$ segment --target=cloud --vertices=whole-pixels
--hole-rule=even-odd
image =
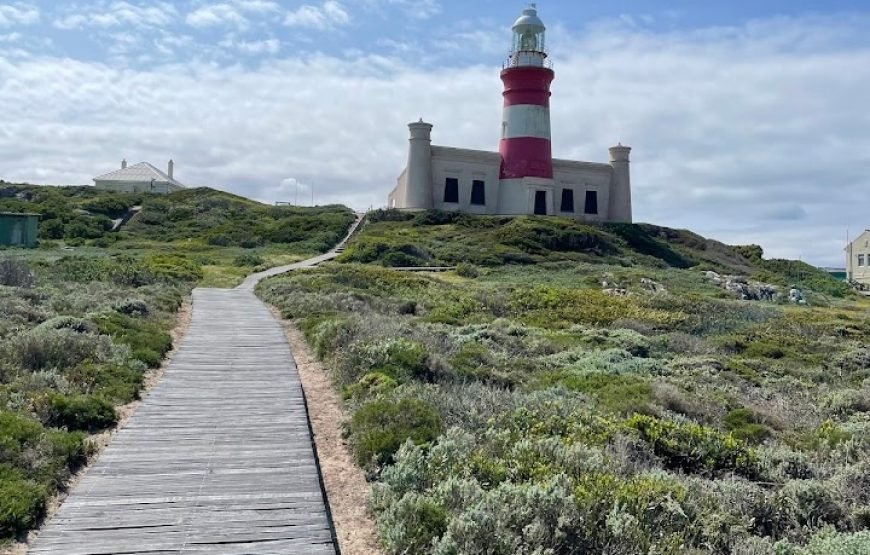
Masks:
[[[187,24],[199,28],[219,26],[233,26],[239,28],[246,28],[250,23],[249,15],[261,16],[265,14],[274,13],[280,11],[280,4],[267,0],[231,0],[223,3],[207,3],[191,12],[186,17]]]
[[[278,53],[281,49],[281,41],[274,38],[259,40],[248,41],[239,39],[234,36],[229,36],[220,43],[222,47],[233,49],[248,55],[273,55]]]
[[[868,21],[859,17],[766,20],[739,27],[663,33],[615,24],[587,29],[581,36],[555,32],[551,39],[556,72],[552,102],[554,155],[561,158],[606,162],[607,148],[618,141],[633,146],[634,207],[637,220],[693,230],[732,243],[760,243],[769,255],[799,257],[819,264],[840,265],[846,228],[867,227],[870,156],[870,115],[859,92],[870,90],[870,46],[862,35]],[[500,67],[479,65],[420,67],[412,50],[405,59],[357,52],[354,58],[307,54],[267,58],[254,66],[190,60],[138,69],[114,68],[104,63],[44,57],[14,58],[0,56],[0,104],[8,114],[0,131],[0,178],[45,183],[86,183],[124,158],[159,162],[174,157],[179,180],[191,185],[209,185],[268,201],[283,200],[296,189],[284,182],[289,176],[314,189],[317,202],[345,202],[357,208],[382,205],[406,159],[407,122],[423,117],[434,123],[435,144],[496,150],[501,114]],[[239,37],[233,44],[270,40]]]
[[[30,4],[20,3],[14,3],[12,4],[0,4],[0,28],[18,25],[28,25],[37,23],[40,19],[40,10],[35,6]]]
[[[339,2],[332,0],[326,0],[321,6],[309,5],[304,5],[295,10],[288,12],[284,20],[285,25],[293,27],[301,27],[322,30],[347,25],[351,22],[351,17],[344,7]]]
[[[405,15],[413,19],[425,20],[441,13],[442,8],[438,0],[366,0],[369,4],[375,7],[396,7],[402,10]]]
[[[67,30],[88,27],[108,28],[119,27],[132,27],[136,28],[161,27],[169,25],[177,16],[177,10],[172,4],[165,2],[158,2],[151,5],[140,5],[122,1],[110,2],[112,3],[100,2],[83,7],[78,7],[71,10],[54,20],[53,25],[57,28]]]
[[[245,27],[248,23],[247,18],[242,14],[240,9],[230,4],[215,4],[201,7],[186,15],[186,23],[194,27],[229,26]]]

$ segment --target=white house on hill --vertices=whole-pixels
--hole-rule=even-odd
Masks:
[[[847,279],[865,285],[870,286],[870,230],[866,230],[846,247],[847,258],[846,265]]]
[[[168,164],[168,172],[165,173],[147,162],[142,162],[129,167],[125,159],[121,165],[121,169],[94,178],[95,188],[120,192],[148,192],[165,194],[185,188],[183,184],[174,179],[174,163],[171,159]]]

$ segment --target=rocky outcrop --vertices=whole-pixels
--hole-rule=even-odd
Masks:
[[[707,281],[723,288],[742,300],[773,302],[777,302],[783,299],[784,295],[778,286],[772,284],[750,280],[743,276],[723,275],[713,271],[705,271],[704,276]],[[795,304],[807,304],[802,292],[797,286],[791,286],[785,299]]]

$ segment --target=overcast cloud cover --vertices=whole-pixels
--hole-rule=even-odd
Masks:
[[[340,202],[359,208],[382,205],[406,159],[407,122],[423,117],[434,124],[435,144],[496,150],[500,120],[500,64],[509,44],[509,27],[522,3],[482,1],[471,6],[457,0],[333,0],[305,2],[258,0],[151,2],[96,0],[73,2],[0,1],[0,179],[37,183],[82,184],[119,166],[121,158],[163,166],[171,156],[176,162],[176,177],[189,186],[207,185],[266,201],[293,200],[298,184],[300,201],[310,202],[311,186],[317,203]],[[804,9],[699,20],[691,11],[641,12],[631,2],[585,20],[573,1],[540,1],[556,72],[552,105],[554,155],[564,158],[606,162],[607,148],[618,141],[632,146],[635,220],[689,229],[731,243],[760,243],[769,254],[841,267],[846,232],[870,227],[870,37],[870,10],[840,4],[835,11]]]

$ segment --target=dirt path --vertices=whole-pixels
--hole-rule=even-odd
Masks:
[[[363,472],[353,462],[348,446],[342,437],[341,423],[344,419],[341,400],[334,389],[327,371],[311,352],[301,333],[291,322],[282,320],[278,311],[273,308],[272,312],[276,319],[281,320],[294,355],[307,399],[309,414],[328,499],[336,529],[342,555],[378,555],[382,553],[378,547],[375,523],[367,510],[369,488]]]

